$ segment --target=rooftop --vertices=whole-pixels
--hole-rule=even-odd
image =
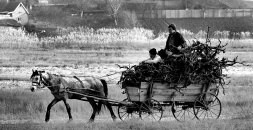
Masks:
[[[21,2],[11,2],[7,3],[5,2],[1,2],[0,5],[0,12],[11,12],[15,10],[16,8],[20,3]]]

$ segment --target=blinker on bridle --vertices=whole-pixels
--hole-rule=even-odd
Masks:
[[[31,78],[35,76],[39,75],[40,80],[38,81],[40,82],[33,81],[32,84],[35,84],[39,86],[42,84],[44,84],[44,86],[49,86],[47,82],[46,84],[46,80],[45,82],[42,77],[42,73],[45,73],[45,71],[38,71],[36,69],[35,73],[37,71],[37,74],[31,76]],[[43,88],[44,88],[44,87],[43,86]]]

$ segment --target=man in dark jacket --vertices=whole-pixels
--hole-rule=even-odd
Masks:
[[[176,54],[180,54],[180,50],[181,50],[186,47],[186,43],[182,35],[178,32],[177,32],[175,24],[171,24],[168,26],[169,32],[170,33],[166,42],[166,44],[165,49],[168,55]]]

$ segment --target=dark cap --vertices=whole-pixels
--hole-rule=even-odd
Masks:
[[[149,50],[149,53],[152,55],[156,55],[157,53],[156,49],[154,48],[153,48]]]
[[[171,29],[176,30],[176,25],[172,23],[172,24],[169,25],[168,28],[173,28]]]

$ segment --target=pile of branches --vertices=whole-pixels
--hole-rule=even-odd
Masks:
[[[232,60],[225,58],[219,58],[217,54],[225,53],[225,46],[227,45],[222,45],[221,42],[216,46],[212,46],[206,43],[205,44],[198,41],[189,46],[179,53],[181,54],[167,56],[164,50],[160,50],[158,53],[164,61],[158,64],[144,64],[136,65],[128,67],[125,66],[126,70],[122,74],[119,82],[130,85],[140,85],[140,82],[148,82],[152,81],[183,84],[184,88],[191,84],[213,83],[218,84],[222,86],[226,83],[224,79],[227,77],[222,71],[227,67],[232,66],[237,63],[237,57]]]

